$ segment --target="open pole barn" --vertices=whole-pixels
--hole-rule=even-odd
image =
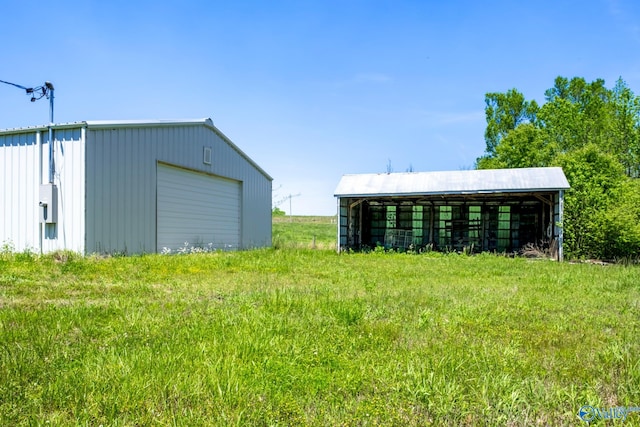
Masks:
[[[271,196],[272,178],[207,119],[162,121],[89,121],[52,125],[52,133],[47,126],[0,130],[0,244],[16,251],[32,250],[44,253],[59,250],[69,250],[81,253],[147,253],[198,248],[227,250],[271,246]]]
[[[374,248],[378,246],[400,250],[427,250],[514,253],[529,245],[549,249],[556,259],[562,260],[564,191],[570,188],[562,169],[558,167],[533,168],[366,174],[343,175],[336,189],[338,220],[337,250]]]

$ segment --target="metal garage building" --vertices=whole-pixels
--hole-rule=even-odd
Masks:
[[[564,190],[570,187],[561,167],[432,172],[344,175],[335,191],[338,202],[338,250],[382,245],[388,248],[432,248],[437,250],[517,252],[527,244],[548,243],[558,259],[562,260],[562,226]]]
[[[271,245],[271,177],[216,128],[210,119],[177,121],[89,121],[53,125],[53,145],[49,147],[47,126],[0,131],[0,244],[10,244],[16,251],[31,250],[46,252],[63,249],[84,253],[146,253],[182,249],[186,244],[219,249],[242,249]]]

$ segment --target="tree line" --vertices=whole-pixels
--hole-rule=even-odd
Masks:
[[[528,100],[516,88],[503,93],[488,93],[485,97],[487,126],[485,132],[486,149],[484,154],[475,161],[477,169],[561,166],[572,188],[566,192],[564,221],[565,251],[569,257],[611,259],[640,257],[640,100],[622,79],[618,79],[613,88],[607,88],[603,79],[588,82],[580,77],[571,78],[557,77],[552,88],[544,92],[544,104],[540,105],[534,100]]]

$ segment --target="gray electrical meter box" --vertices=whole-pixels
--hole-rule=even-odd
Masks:
[[[55,184],[50,183],[40,185],[39,209],[40,215],[40,223],[57,223],[57,188]]]

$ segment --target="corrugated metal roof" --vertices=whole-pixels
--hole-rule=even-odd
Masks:
[[[427,172],[363,174],[343,175],[334,193],[335,197],[343,197],[347,196],[356,197],[406,195],[468,194],[491,193],[528,192],[555,191],[571,188],[560,166],[535,168],[499,169]]]

